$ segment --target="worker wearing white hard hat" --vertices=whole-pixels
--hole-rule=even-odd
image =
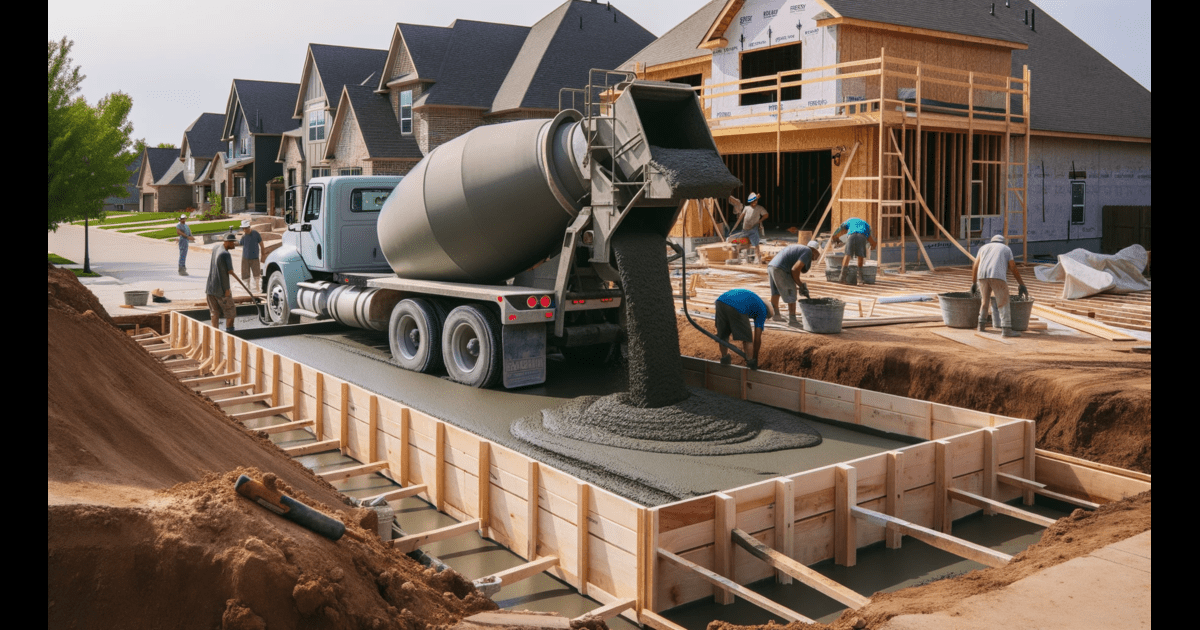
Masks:
[[[175,225],[179,250],[178,267],[178,274],[182,276],[187,276],[186,265],[186,261],[189,243],[196,241],[192,234],[190,228],[186,223],[187,218],[187,214],[181,214],[179,217],[179,222]]]
[[[744,205],[737,198],[730,196],[728,200],[740,214],[740,230],[732,232],[726,239],[727,242],[742,238],[746,239],[755,250],[756,259],[761,260],[760,231],[762,224],[769,215],[765,206],[761,205],[759,194],[751,192]]]
[[[1010,299],[1006,274],[1011,271],[1019,286],[1018,295],[1022,298],[1028,298],[1028,292],[1018,268],[1015,264],[1013,253],[1005,243],[1005,236],[997,234],[978,250],[972,269],[972,294],[978,294],[981,298],[981,308],[978,323],[978,329],[981,333],[987,329],[989,307],[994,299],[1000,317],[1003,337],[1019,337],[1020,333],[1012,329]]]

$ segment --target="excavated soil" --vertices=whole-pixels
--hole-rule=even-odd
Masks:
[[[1093,512],[1076,510],[1047,529],[1040,541],[1017,555],[1004,567],[978,570],[961,576],[894,592],[875,594],[868,605],[856,611],[848,610],[832,624],[791,623],[786,625],[742,626],[716,621],[709,624],[706,630],[849,630],[860,628],[881,628],[888,619],[902,615],[929,614],[948,609],[963,599],[1002,588],[1042,570],[1088,554],[1108,545],[1131,537],[1151,529],[1151,491],[1108,504]]]
[[[90,310],[104,321],[111,324],[113,320],[104,308],[98,298],[85,287],[71,271],[56,267],[48,262],[48,295],[60,301],[79,313],[83,313]]]
[[[846,330],[833,337],[768,330],[763,337],[759,369],[783,373],[1013,417],[1036,420],[1039,448],[1151,474],[1151,356],[1128,352],[1130,345],[1091,338],[1026,333],[1035,343],[1022,339],[1001,354],[988,353],[939,337],[927,329],[908,324]],[[720,358],[716,344],[691,327],[681,315],[677,319],[682,354],[712,360]],[[708,330],[713,332],[713,321],[700,322]]]
[[[100,306],[82,314],[71,304],[90,305],[85,288],[50,271],[47,328],[48,350],[48,483],[47,572],[48,628],[355,628],[410,629],[453,625],[462,617],[497,607],[452,570],[437,574],[386,546],[369,532],[375,513],[347,505],[333,487],[282,453],[262,434],[251,434],[220,411],[215,404],[188,390],[134,343],[98,316]],[[349,534],[335,543],[281,518],[234,493],[234,480],[241,474],[275,482],[284,493],[347,524]]]

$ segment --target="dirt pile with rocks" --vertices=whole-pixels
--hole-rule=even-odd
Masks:
[[[90,311],[94,312],[100,319],[110,324],[114,323],[112,319],[96,296],[82,284],[76,276],[69,270],[57,267],[48,262],[48,297],[50,302],[60,303],[79,313]]]

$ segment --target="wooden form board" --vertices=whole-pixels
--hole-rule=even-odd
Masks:
[[[1034,450],[1031,422],[811,380],[684,358],[687,382],[764,404],[944,442],[940,459],[937,444],[929,442],[663,506],[645,508],[431,416],[244,341],[233,342],[222,332],[173,312],[174,344],[223,369],[220,380],[239,382],[290,406],[292,419],[322,419],[323,434],[347,454],[414,491],[460,522],[476,520],[482,533],[530,560],[544,560],[552,574],[606,605],[634,598],[638,604],[621,614],[653,626],[658,611],[714,594],[711,582],[678,564],[653,559],[661,548],[710,571],[719,565],[727,578],[741,585],[774,575],[777,570],[727,539],[717,546],[717,535],[739,528],[763,544],[805,565],[835,556],[835,469],[853,470],[854,505],[936,530],[935,515],[952,521],[980,508],[948,497],[951,488],[1005,502],[1022,495],[1022,488],[996,482],[997,474],[1030,477],[1055,489],[1105,502],[1149,488],[1149,477]],[[853,549],[885,539],[885,528],[860,521],[846,545]],[[939,509],[934,488],[947,491]],[[717,564],[717,547],[725,561]]]

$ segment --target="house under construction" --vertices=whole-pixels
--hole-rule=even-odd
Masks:
[[[1115,210],[1142,206],[1145,226],[1130,238],[1149,248],[1150,162],[1150,93],[1028,0],[1001,3],[939,0],[900,3],[839,0],[713,0],[622,66],[645,78],[695,84],[718,147],[732,172],[744,182],[739,197],[758,191],[770,213],[767,227],[823,232],[854,216],[870,222],[882,246],[872,253],[881,263],[961,263],[979,241],[1004,232],[1019,257],[1061,253],[1080,246],[1098,252]]]

